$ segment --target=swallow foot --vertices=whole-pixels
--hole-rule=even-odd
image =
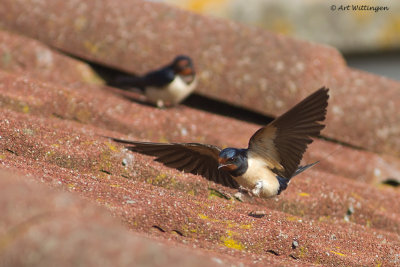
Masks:
[[[259,180],[261,181],[258,181],[255,185],[254,190],[253,188],[251,192],[256,196],[259,197],[260,194],[263,188],[263,181]]]
[[[233,195],[235,199],[241,202],[252,202],[253,198],[253,196],[251,192],[246,188],[245,187],[239,186],[238,192],[237,192]]]

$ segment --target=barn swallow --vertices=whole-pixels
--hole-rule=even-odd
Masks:
[[[323,87],[307,97],[288,111],[265,126],[256,131],[250,139],[247,148],[240,149],[236,148],[229,148],[221,149],[214,145],[194,143],[159,143],[132,141],[110,138],[113,140],[124,145],[129,150],[157,157],[156,161],[162,162],[164,165],[184,171],[203,176],[209,180],[235,189],[245,189],[258,197],[267,198],[277,195],[286,189],[291,179],[319,162],[315,162],[304,166],[298,166],[309,143],[313,143],[311,137],[317,137],[325,126],[319,122],[325,121],[328,102],[328,88]]]
[[[148,101],[160,107],[172,106],[181,102],[193,92],[196,86],[196,75],[192,61],[190,57],[183,55],[178,55],[171,63],[156,70],[149,72],[143,76],[119,75],[110,85],[123,88],[136,88],[142,91],[145,95]]]

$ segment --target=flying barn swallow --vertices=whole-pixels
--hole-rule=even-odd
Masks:
[[[303,166],[298,166],[309,143],[313,143],[311,137],[317,137],[325,125],[318,123],[325,120],[328,102],[328,88],[323,87],[307,97],[288,111],[265,126],[256,131],[250,139],[248,147],[243,149],[233,148],[226,148],[222,150],[216,146],[207,144],[191,143],[159,143],[130,141],[112,138],[116,142],[124,144],[129,150],[157,157],[156,160],[172,168],[176,168],[182,171],[200,175],[214,182],[237,189],[243,188],[262,198],[268,198],[279,194],[286,189],[291,179],[298,174],[318,163],[316,162]]]
[[[142,76],[120,75],[109,85],[125,88],[136,88],[142,91],[145,95],[148,101],[155,104],[159,107],[163,107],[177,105],[190,95],[194,90],[196,86],[196,75],[193,63],[190,57],[183,55],[179,55],[169,64],[160,68],[160,69],[149,72]]]

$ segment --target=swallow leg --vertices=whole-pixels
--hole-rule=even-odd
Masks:
[[[235,193],[234,196],[236,199],[242,202],[251,202],[253,197],[252,193],[246,188],[240,185],[239,184],[238,192]]]
[[[259,196],[263,188],[263,181],[262,180],[258,181],[255,185],[254,190],[253,188],[251,192],[256,196]]]
[[[247,197],[251,197],[251,192],[246,188],[241,185],[239,185],[238,192],[237,191],[234,195],[234,197],[237,199],[242,202],[244,202],[244,201],[246,197],[247,195]]]

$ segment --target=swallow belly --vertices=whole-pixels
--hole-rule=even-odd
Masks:
[[[259,186],[261,180],[262,187],[259,191],[259,196],[264,198],[268,198],[277,195],[280,186],[275,174],[268,168],[266,163],[263,159],[256,157],[252,157],[249,154],[248,161],[248,167],[245,173],[241,177],[236,177],[236,180],[239,184],[250,190],[256,189],[257,182]]]
[[[149,101],[157,104],[162,102],[162,105],[165,106],[176,105],[182,101],[192,93],[196,84],[196,80],[189,84],[187,84],[183,81],[181,77],[177,76],[171,83],[166,86],[162,88],[154,88],[152,87],[146,88],[146,96]]]

